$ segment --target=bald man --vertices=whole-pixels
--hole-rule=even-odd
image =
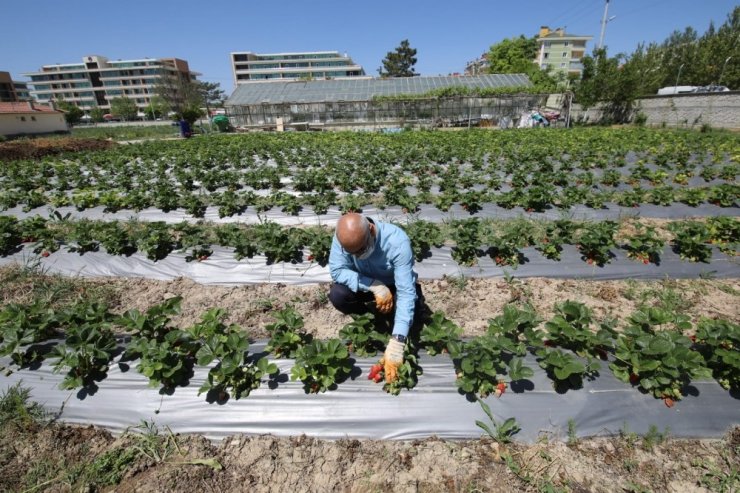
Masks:
[[[403,363],[403,356],[406,339],[419,303],[422,299],[421,289],[417,282],[417,275],[413,270],[414,260],[409,238],[402,229],[392,224],[374,221],[356,213],[347,213],[340,218],[337,224],[329,258],[330,273],[333,281],[330,291],[329,298],[335,308],[346,314],[360,314],[367,311],[365,303],[374,300],[377,310],[382,314],[391,314],[395,308],[393,329],[383,359],[386,382],[396,381],[398,369]]]

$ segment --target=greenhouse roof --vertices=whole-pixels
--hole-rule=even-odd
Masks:
[[[227,101],[225,106],[233,106],[263,104],[298,103],[353,101],[365,101],[377,96],[393,96],[407,94],[421,94],[434,90],[448,87],[489,88],[521,86],[528,87],[532,85],[527,76],[523,74],[492,74],[473,76],[444,76],[424,77],[326,80],[246,83],[239,85]]]

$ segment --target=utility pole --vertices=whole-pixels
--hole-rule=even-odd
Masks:
[[[607,23],[615,17],[608,18],[608,9],[610,0],[605,0],[605,7],[604,12],[601,23],[601,30],[598,48],[600,49],[603,47],[603,43],[605,34],[606,26]]]

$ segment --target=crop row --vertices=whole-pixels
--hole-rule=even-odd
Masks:
[[[454,134],[426,132],[388,136],[341,134],[326,136],[245,136],[225,137],[190,143],[155,142],[59,158],[51,157],[36,161],[13,161],[0,169],[0,208],[72,205],[80,209],[101,206],[110,211],[156,207],[166,211],[182,208],[199,218],[208,205],[218,206],[221,216],[230,216],[250,206],[263,211],[277,206],[292,215],[308,204],[320,215],[332,204],[347,210],[369,204],[402,206],[410,210],[425,202],[446,210],[455,201],[474,209],[477,204],[488,203],[535,210],[583,204],[598,208],[610,200],[628,206],[646,202],[666,205],[678,200],[694,206],[705,201],[731,207],[739,196],[735,183],[738,171],[737,138],[720,134],[709,137],[674,132],[586,131],[542,133],[542,142],[532,139],[533,133],[478,132]]]
[[[55,208],[73,206],[79,211],[96,207],[103,207],[104,212],[114,213],[123,210],[139,211],[152,207],[168,212],[180,209],[196,218],[203,218],[208,207],[217,207],[220,218],[242,214],[250,208],[258,213],[279,209],[285,214],[297,216],[307,207],[316,215],[326,214],[330,207],[335,206],[342,212],[359,211],[369,206],[381,209],[397,205],[407,212],[416,212],[421,205],[429,204],[446,213],[456,203],[472,215],[491,203],[508,210],[519,206],[528,212],[541,212],[554,207],[566,211],[577,204],[596,209],[602,209],[608,204],[616,204],[623,207],[636,207],[642,204],[669,206],[675,203],[682,203],[694,207],[707,203],[723,207],[734,207],[737,203],[740,186],[726,183],[702,187],[680,188],[667,185],[648,189],[640,187],[609,191],[580,185],[558,188],[550,183],[550,177],[543,176],[541,184],[522,188],[518,187],[505,191],[446,189],[438,193],[427,192],[411,193],[403,185],[388,185],[381,194],[324,192],[307,194],[298,194],[281,191],[260,195],[252,191],[236,190],[209,193],[193,192],[179,192],[169,186],[154,185],[145,189],[94,191],[88,188],[70,193],[63,192],[47,194],[36,189],[28,192],[0,191],[0,209],[10,209],[21,205],[24,212],[47,205]]]
[[[415,387],[423,370],[418,361],[418,349],[424,348],[428,354],[449,353],[455,366],[459,393],[484,397],[494,393],[499,397],[512,382],[522,382],[535,374],[522,357],[531,352],[559,391],[581,388],[584,379],[597,378],[604,360],[617,378],[659,398],[670,406],[682,396],[692,379],[715,378],[724,389],[740,390],[740,326],[730,321],[702,319],[695,328],[685,316],[652,307],[635,312],[625,320],[623,330],[617,330],[617,320],[596,321],[590,309],[578,302],[566,301],[555,306],[555,316],[545,323],[530,305],[508,305],[490,322],[486,334],[467,340],[461,340],[462,329],[437,311],[428,319],[418,336],[411,337],[405,348],[405,362],[400,369],[398,382],[383,384],[386,391],[393,394]],[[213,399],[239,398],[248,394],[268,378],[277,384],[278,367],[263,353],[249,353],[250,340],[239,326],[224,324],[225,312],[217,307],[204,312],[200,322],[182,329],[172,325],[171,317],[179,311],[180,298],[172,298],[144,312],[133,310],[115,316],[103,304],[82,301],[56,312],[40,301],[27,305],[7,304],[0,313],[0,356],[10,356],[12,364],[24,369],[44,359],[55,360],[54,372],[67,372],[61,386],[66,389],[93,388],[104,379],[115,357],[121,355],[120,363],[138,360],[137,370],[149,379],[151,385],[170,389],[187,384],[195,366],[212,366],[199,393],[208,392]],[[370,358],[382,351],[388,335],[380,332],[372,314],[359,315],[341,329],[338,339],[318,340],[303,330],[303,317],[290,306],[274,313],[275,321],[266,327],[271,336],[265,351],[277,358],[294,358],[290,379],[301,381],[307,394],[333,390],[351,375],[354,363],[349,354]],[[367,376],[378,384],[383,380],[382,367],[376,364]],[[66,340],[50,349],[39,344],[63,334]],[[131,336],[124,346],[112,328],[116,327]]]
[[[717,245],[724,253],[735,255],[740,241],[740,220],[729,217],[713,217],[703,221],[676,221],[659,228],[635,222],[625,222],[624,232],[616,221],[582,222],[568,220],[538,221],[523,219],[505,221],[473,218],[439,224],[420,220],[401,225],[409,235],[416,261],[422,261],[430,256],[432,247],[451,246],[452,258],[461,264],[470,265],[483,255],[490,255],[498,265],[516,266],[525,260],[520,249],[533,246],[548,259],[559,261],[564,244],[576,245],[585,262],[598,265],[608,264],[613,256],[612,249],[623,248],[629,257],[644,263],[658,263],[667,239],[685,260],[708,262],[712,255],[711,244]],[[302,262],[307,251],[306,260],[326,266],[334,230],[319,226],[300,228],[283,226],[267,221],[254,225],[227,224],[223,225],[182,223],[171,225],[161,222],[112,222],[84,220],[73,221],[55,211],[50,220],[37,216],[21,220],[11,216],[0,216],[0,255],[9,255],[27,244],[36,253],[46,257],[64,247],[69,251],[82,254],[103,248],[110,255],[130,255],[139,250],[152,261],[161,260],[174,251],[186,252],[186,261],[205,260],[213,253],[212,245],[233,248],[237,260],[263,254],[269,262]]]

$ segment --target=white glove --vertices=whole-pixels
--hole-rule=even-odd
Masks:
[[[369,289],[373,294],[375,298],[376,306],[380,313],[386,314],[391,312],[393,308],[393,296],[389,288],[384,284],[378,280],[374,280]]]
[[[404,361],[404,352],[405,344],[391,337],[388,343],[381,363],[383,364],[386,383],[392,383],[398,379],[398,370]]]

